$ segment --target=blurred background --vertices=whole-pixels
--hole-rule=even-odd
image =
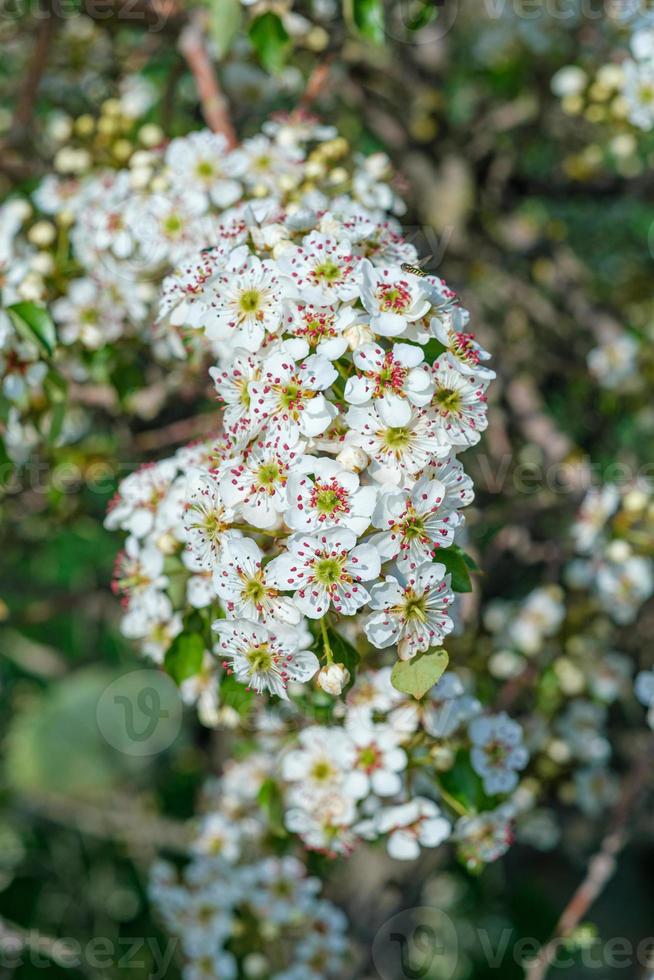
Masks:
[[[337,129],[355,151],[388,153],[408,209],[400,222],[430,271],[446,279],[472,313],[472,328],[494,356],[489,431],[466,459],[478,492],[468,520],[468,546],[482,571],[464,609],[465,627],[449,648],[458,665],[487,678],[488,696],[527,722],[559,717],[567,698],[586,692],[606,673],[607,653],[622,654],[629,676],[651,665],[654,610],[644,587],[637,615],[618,621],[566,572],[575,556],[574,522],[588,487],[617,483],[628,488],[651,477],[653,450],[654,70],[631,80],[627,63],[647,62],[647,12],[624,4],[469,2],[358,4],[342,10],[329,0],[295,4],[261,0],[254,6],[210,1],[202,10],[209,51],[240,137],[255,134],[272,112],[291,110],[310,93],[310,110]],[[134,342],[95,361],[84,383],[72,376],[69,414],[62,433],[29,449],[8,474],[0,502],[0,702],[2,717],[0,788],[0,975],[27,980],[47,969],[52,977],[178,977],[179,961],[160,962],[169,942],[147,900],[147,870],[157,854],[181,852],[199,789],[229,751],[229,736],[208,730],[172,700],[160,744],[142,753],[123,741],[123,709],[102,694],[143,663],[119,631],[120,607],[110,588],[118,541],[102,527],[107,506],[122,476],[195,434],[182,426],[214,407],[203,374],[192,364],[178,368],[172,399],[170,377]],[[30,192],[49,171],[73,175],[93,166],[121,167],[140,149],[204,125],[195,81],[177,41],[191,10],[173,3],[4,4],[0,13],[0,198]],[[445,851],[404,867],[366,848],[329,870],[328,894],[350,914],[358,950],[352,977],[382,976],[372,954],[376,934],[391,917],[413,907],[438,906],[455,924],[458,953],[414,976],[472,978],[525,976],[512,951],[520,937],[546,941],[597,850],[634,766],[650,750],[644,706],[616,681],[616,696],[605,700],[605,734],[613,748],[612,790],[593,803],[589,788],[575,785],[566,730],[559,729],[558,746],[536,740],[530,777],[540,799],[507,856],[478,875],[470,874]],[[622,937],[635,947],[654,932],[654,826],[642,772],[617,873],[568,942],[571,965],[551,975],[645,978],[654,974],[649,947],[627,962],[592,962],[597,942]],[[504,632],[535,590],[546,590],[561,613],[523,613],[529,638],[507,640]],[[122,956],[86,955],[81,965],[67,965],[58,937],[85,944],[104,936]],[[654,550],[648,484],[633,529],[648,560]],[[265,18],[266,30],[244,30],[253,16]],[[0,254],[0,279],[9,274],[6,255]]]

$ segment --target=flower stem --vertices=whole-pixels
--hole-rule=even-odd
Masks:
[[[438,786],[440,795],[445,802],[457,813],[461,816],[468,816],[470,812],[466,807],[446,790],[442,786],[439,781]]]
[[[333,656],[330,644],[329,643],[327,628],[327,617],[325,616],[320,620],[323,643],[324,654],[328,665],[333,663]]]

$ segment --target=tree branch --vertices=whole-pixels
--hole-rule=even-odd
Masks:
[[[198,16],[194,15],[188,24],[183,28],[179,40],[179,49],[186,60],[195,79],[206,124],[215,132],[224,135],[231,150],[237,145],[236,134],[230,116],[228,104],[217,77],[207,50],[203,31]]]
[[[624,782],[620,799],[615,808],[608,832],[603,839],[599,849],[589,862],[586,875],[568,902],[559,919],[552,938],[543,946],[539,956],[532,960],[525,970],[525,980],[544,980],[549,970],[561,941],[568,938],[598,898],[615,872],[618,856],[627,842],[627,825],[633,809],[651,778],[651,762],[654,740],[649,737]]]
[[[332,56],[328,58],[316,65],[310,74],[303,94],[300,100],[300,108],[306,110],[310,107],[315,100],[324,92],[328,79],[333,59]]]
[[[220,423],[217,419],[215,413],[207,412],[190,418],[179,420],[161,428],[142,432],[134,437],[134,441],[138,449],[145,452],[149,452],[187,443],[200,439],[206,439],[213,435],[218,437],[220,429]]]
[[[40,85],[47,63],[49,50],[58,22],[54,7],[48,3],[41,3],[40,8],[40,16],[30,62],[18,96],[12,123],[10,138],[11,143],[19,143],[28,132],[32,119]]]

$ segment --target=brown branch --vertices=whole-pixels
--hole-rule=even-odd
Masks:
[[[149,452],[187,443],[213,435],[218,436],[220,425],[214,413],[206,413],[177,421],[158,429],[142,432],[135,437],[134,442],[138,449],[145,452]]]
[[[598,898],[615,872],[618,856],[628,840],[627,825],[633,809],[651,778],[651,760],[654,744],[651,737],[646,740],[643,748],[624,782],[620,799],[614,810],[609,829],[602,841],[600,848],[590,860],[585,877],[574,893],[560,916],[552,937],[543,947],[539,955],[530,962],[525,971],[525,980],[542,980],[546,977],[561,942],[568,938]]]
[[[186,60],[195,79],[204,117],[207,124],[214,132],[224,135],[231,150],[237,145],[236,134],[230,116],[228,104],[213,67],[206,45],[203,31],[198,17],[196,14],[182,31],[179,40],[179,49]]]
[[[541,449],[546,465],[558,468],[558,477],[570,490],[585,491],[592,483],[592,474],[587,461],[583,459],[575,459],[578,450],[567,434],[558,429],[554,420],[546,411],[541,397],[532,379],[526,375],[521,375],[508,382],[505,389],[506,399],[512,411],[512,415],[528,441],[533,442]]]
[[[331,69],[333,58],[331,57],[326,59],[314,67],[308,78],[305,90],[300,100],[300,108],[305,110],[309,108],[316,99],[324,92]]]
[[[31,58],[19,93],[13,118],[10,139],[11,143],[18,143],[26,136],[32,120],[39,89],[47,63],[50,46],[58,24],[58,20],[53,6],[48,3],[42,3],[39,9],[40,19],[38,25]]]

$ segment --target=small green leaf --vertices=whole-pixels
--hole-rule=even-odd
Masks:
[[[481,570],[475,559],[466,552],[462,551],[461,553],[466,565],[470,571],[480,573]]]
[[[472,591],[472,583],[470,577],[468,564],[466,560],[465,553],[455,545],[448,548],[438,550],[435,559],[445,565],[447,573],[451,574],[451,586],[454,592],[463,593],[468,593]]]
[[[0,487],[6,486],[10,481],[14,471],[14,464],[9,456],[3,439],[0,436]]]
[[[48,356],[52,356],[56,343],[56,333],[54,324],[47,310],[31,302],[21,302],[6,308],[17,331],[25,338],[32,341],[36,340],[39,345]]]
[[[209,28],[218,58],[222,59],[229,49],[234,38],[240,27],[242,19],[242,6],[240,0],[208,0],[209,18]]]
[[[441,342],[435,338],[431,338],[423,348],[424,358],[425,362],[430,365],[433,365],[440,355],[446,351],[446,347]]]
[[[257,797],[257,801],[267,817],[269,828],[275,835],[280,835],[285,833],[283,824],[284,810],[283,798],[278,783],[273,779],[267,779],[262,784]]]
[[[284,66],[290,45],[290,38],[279,16],[269,11],[255,19],[249,27],[249,36],[261,63],[270,73],[279,73]]]
[[[66,403],[59,401],[52,406],[50,418],[50,425],[47,437],[47,440],[50,445],[55,445],[62,431],[65,419],[66,411]]]
[[[447,653],[443,648],[430,650],[417,656],[413,659],[408,661],[398,661],[393,668],[391,675],[391,682],[398,691],[420,699],[437,683],[447,667],[449,660]]]
[[[417,10],[410,15],[405,25],[409,31],[418,31],[434,20],[438,18],[438,10],[434,4],[434,0],[421,0]]]
[[[343,637],[335,631],[332,627],[328,627],[328,638],[332,654],[335,661],[344,665],[350,673],[351,677],[350,685],[353,683],[360,660],[360,657],[356,649]]]
[[[205,647],[204,641],[201,635],[196,633],[181,633],[174,640],[165,655],[164,665],[167,672],[171,675],[178,685],[187,679],[196,675],[201,670]]]
[[[352,0],[352,16],[354,24],[361,36],[374,43],[379,44],[383,43],[385,38],[384,12],[382,0]]]
[[[254,695],[244,684],[236,680],[234,676],[226,673],[222,675],[220,682],[220,704],[233,709],[241,716],[245,715],[249,708]]]
[[[477,773],[473,770],[467,750],[461,749],[457,754],[454,765],[451,769],[444,773],[440,774],[439,780],[445,790],[467,810],[475,812],[490,806],[490,800],[484,793],[482,780]]]

